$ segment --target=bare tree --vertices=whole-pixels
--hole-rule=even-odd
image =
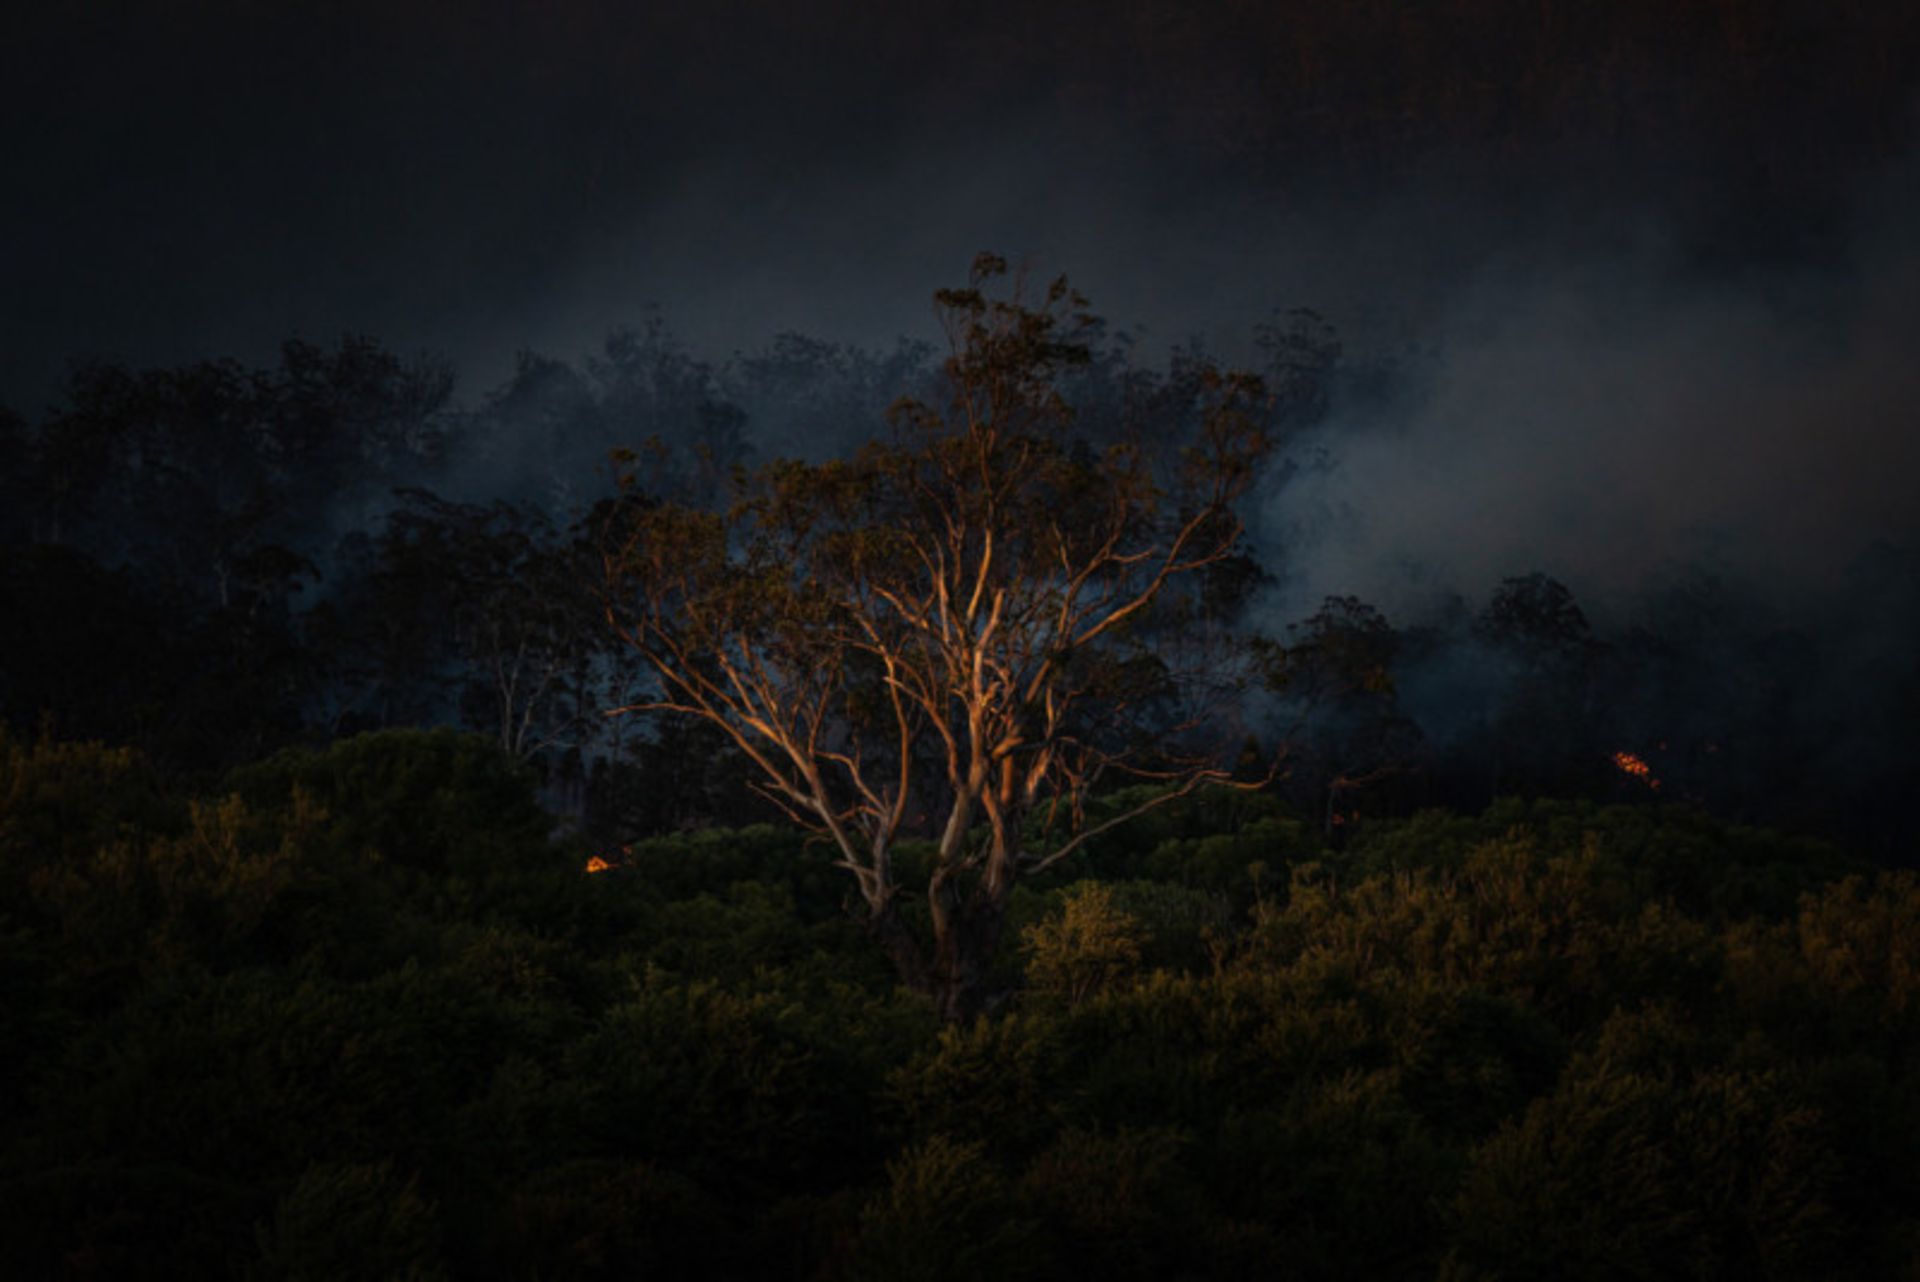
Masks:
[[[1074,439],[1058,376],[1087,359],[1095,323],[1062,277],[1030,300],[1019,276],[993,295],[1005,261],[981,255],[966,287],[935,295],[950,341],[945,405],[903,400],[890,411],[891,437],[827,464],[778,461],[739,478],[739,500],[725,513],[633,498],[609,524],[605,554],[610,622],[652,671],[656,695],[613,712],[663,711],[699,718],[721,729],[752,763],[760,792],[794,820],[828,839],[857,885],[868,925],[905,982],[932,995],[946,1019],[966,1018],[984,1002],[984,968],[999,939],[1013,883],[1055,865],[1113,826],[1230,774],[1193,731],[1234,682],[1216,658],[1196,671],[1175,670],[1193,635],[1208,628],[1198,573],[1235,555],[1242,527],[1233,510],[1267,449],[1258,380],[1209,370],[1195,383],[1194,440],[1158,455],[1137,441],[1096,448]],[[934,838],[926,895],[932,939],[924,941],[900,914],[899,842],[918,832]],[[1150,799],[1090,822],[1085,801],[1114,772],[1164,783]]]

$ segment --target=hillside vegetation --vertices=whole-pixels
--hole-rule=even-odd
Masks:
[[[1920,879],[1858,866],[1828,846],[1725,825],[1683,808],[1538,802],[1354,824],[1338,843],[1264,793],[1203,794],[1157,812],[1017,890],[986,1016],[946,1027],[863,936],[828,853],[777,827],[694,831],[597,852],[552,835],[526,768],[485,739],[399,730],[283,753],[193,788],[112,747],[0,742],[0,1271],[11,1277],[1181,1277],[1714,1278],[1913,1277],[1920,1260]]]

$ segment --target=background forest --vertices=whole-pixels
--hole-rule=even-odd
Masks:
[[[445,364],[401,357],[362,337],[322,347],[292,341],[270,367],[211,360],[167,369],[81,366],[58,406],[34,424],[0,410],[0,714],[23,735],[132,745],[168,768],[217,772],[286,746],[394,726],[459,724],[534,766],[546,805],[593,841],[612,843],[742,813],[738,763],[687,725],[604,719],[645,680],[606,624],[601,558],[620,448],[639,493],[696,506],[725,503],[734,471],[797,453],[817,461],[847,453],[881,428],[886,407],[939,381],[935,348],[913,341],[875,352],[790,334],[716,365],[695,355],[656,317],[575,363],[525,353],[508,382],[464,403]],[[1520,564],[1471,598],[1451,589],[1404,620],[1350,594],[1307,605],[1287,590],[1300,566],[1299,514],[1274,499],[1317,476],[1331,408],[1392,399],[1424,376],[1413,355],[1349,350],[1324,318],[1296,308],[1259,326],[1252,369],[1266,384],[1263,427],[1278,444],[1237,558],[1208,572],[1211,602],[1286,653],[1284,679],[1240,713],[1250,737],[1290,751],[1282,792],[1325,825],[1437,805],[1476,809],[1502,794],[1688,797],[1732,818],[1831,836],[1876,859],[1912,860],[1904,800],[1920,784],[1913,728],[1920,723],[1920,556],[1891,542],[1864,547],[1817,599],[1709,568],[1673,563],[1597,625],[1565,583]],[[1191,345],[1157,361],[1117,333],[1061,380],[1078,439],[1097,447],[1139,432],[1178,433],[1209,356]],[[1645,763],[1646,775],[1622,772],[1619,753]]]

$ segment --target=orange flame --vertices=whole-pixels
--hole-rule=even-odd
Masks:
[[[594,855],[587,862],[585,868],[588,873],[594,873],[603,872],[611,869],[612,865],[602,857]]]
[[[1635,754],[1624,751],[1617,751],[1612,754],[1612,760],[1619,770],[1640,780],[1651,790],[1658,790],[1661,782],[1653,775],[1647,761]]]

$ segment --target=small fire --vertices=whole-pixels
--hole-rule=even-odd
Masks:
[[[1658,790],[1661,786],[1659,780],[1653,775],[1647,762],[1636,754],[1624,751],[1617,751],[1612,754],[1612,760],[1619,770],[1640,780],[1651,790]]]
[[[605,859],[600,856],[596,855],[589,858],[585,866],[586,872],[591,873],[603,872],[611,869],[612,865]]]

